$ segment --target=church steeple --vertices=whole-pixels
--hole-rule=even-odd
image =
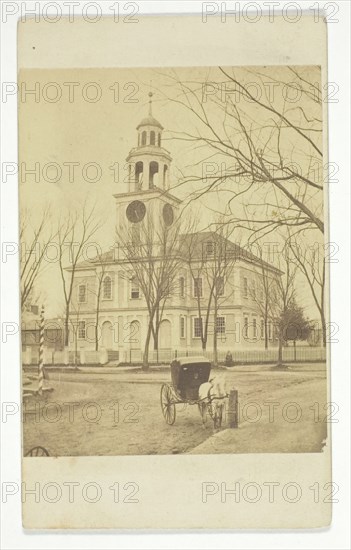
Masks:
[[[132,192],[156,188],[164,190],[169,190],[169,172],[171,161],[171,157],[168,151],[162,147],[162,135],[163,127],[159,121],[153,115],[153,93],[149,91],[149,97],[148,116],[140,121],[137,127],[138,136],[137,147],[132,149],[127,157],[127,161],[129,165],[129,191]]]
[[[162,145],[162,138],[163,126],[153,115],[153,95],[150,91],[148,105],[148,116],[142,120],[137,127],[138,142],[136,147],[132,148],[127,158],[128,168],[128,190],[115,194],[117,213],[117,225],[120,231],[131,231],[133,239],[139,239],[141,223],[145,220],[151,220],[156,234],[160,234],[164,227],[171,227],[176,218],[180,200],[169,192],[170,187],[169,174],[172,159],[169,152]]]

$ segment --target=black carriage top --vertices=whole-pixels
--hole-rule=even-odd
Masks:
[[[174,389],[180,396],[183,400],[197,400],[198,398],[199,387],[204,383],[209,381],[211,366],[210,361],[204,357],[180,357],[171,362],[171,372],[172,382]]]

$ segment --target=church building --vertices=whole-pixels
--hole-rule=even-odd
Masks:
[[[177,355],[202,354],[204,323],[207,323],[206,352],[210,354],[215,344],[219,358],[223,358],[229,350],[234,356],[236,350],[263,348],[266,332],[270,346],[276,344],[272,321],[262,316],[262,304],[265,299],[262,282],[263,275],[275,281],[280,275],[279,270],[222,236],[210,231],[179,235],[178,252],[182,259],[163,309],[156,352],[152,338],[150,344],[150,360],[168,361]],[[95,260],[82,262],[77,266],[71,312],[71,324],[76,326],[70,346],[79,351],[105,350],[108,361],[136,362],[141,360],[147,335],[149,315],[144,295],[130,265],[126,265],[126,259],[122,246],[116,246]],[[164,148],[162,138],[163,126],[152,114],[151,93],[148,116],[137,125],[137,146],[131,149],[127,158],[128,168],[128,190],[114,194],[116,205],[116,227],[118,233],[128,232],[135,240],[142,239],[139,228],[150,221],[157,232],[174,227],[179,217],[181,202],[172,192],[171,153]],[[215,267],[219,248],[226,251],[226,265],[216,272]],[[187,256],[186,251],[190,241],[192,245],[192,257]],[[217,273],[216,280],[211,283],[210,274]],[[212,291],[214,300],[208,300]]]

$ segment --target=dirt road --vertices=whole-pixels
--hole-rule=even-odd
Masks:
[[[293,366],[288,372],[273,371],[267,366],[238,367],[224,371],[229,389],[234,386],[239,392],[240,425],[238,430],[224,431],[212,439],[213,427],[209,420],[204,430],[196,406],[178,405],[176,423],[171,427],[165,423],[160,406],[160,387],[163,382],[168,382],[171,376],[167,370],[156,370],[147,374],[135,370],[104,373],[83,371],[66,373],[50,373],[50,384],[54,389],[46,402],[29,402],[25,408],[23,429],[24,437],[24,453],[38,444],[47,448],[51,456],[163,454],[173,454],[193,452],[315,452],[321,449],[323,440],[326,436],[326,373],[324,364]],[[227,427],[224,421],[223,430]]]

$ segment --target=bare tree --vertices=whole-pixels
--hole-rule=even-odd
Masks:
[[[231,242],[229,239],[231,232],[228,226],[219,226],[218,230],[214,234],[214,243],[213,257],[209,256],[207,261],[205,270],[208,287],[213,289],[213,362],[214,366],[218,366],[218,337],[226,327],[220,325],[218,313],[223,303],[230,303],[230,300],[234,293],[234,285],[232,281],[232,276],[236,260],[240,257],[238,245]]]
[[[88,208],[86,201],[81,210],[71,211],[67,213],[65,218],[59,220],[57,233],[58,237],[59,253],[59,266],[64,295],[65,307],[65,319],[64,323],[65,331],[65,346],[69,345],[69,328],[70,310],[77,267],[78,263],[84,258],[84,254],[86,247],[92,238],[102,226],[102,222],[96,221],[95,214],[95,207]]]
[[[288,67],[276,69],[270,68],[258,70],[231,69],[219,67],[209,72],[204,82],[186,82],[178,76],[176,72],[163,74],[177,90],[177,94],[165,96],[186,112],[195,129],[184,132],[173,132],[176,137],[199,151],[203,150],[207,153],[197,165],[211,164],[218,167],[212,173],[184,174],[179,185],[195,185],[191,200],[212,192],[223,192],[228,201],[227,214],[229,220],[247,228],[247,217],[254,224],[261,237],[283,226],[299,226],[324,232],[323,209],[322,101],[319,84],[320,69]],[[243,216],[237,210],[238,200],[242,200]]]
[[[77,305],[71,304],[71,308],[69,322],[69,326],[72,328],[74,345],[74,364],[77,369],[78,362],[78,339],[79,337],[80,321],[81,305],[78,301]]]
[[[322,331],[323,346],[326,346],[326,329],[325,306],[325,290],[326,278],[325,251],[323,246],[319,243],[309,244],[305,242],[303,232],[296,235],[291,235],[287,241],[292,259],[298,267],[308,284],[312,297],[320,316]]]
[[[35,288],[35,284],[39,276],[47,265],[45,262],[48,248],[55,236],[51,223],[51,211],[47,206],[41,215],[39,224],[33,227],[31,214],[27,210],[21,211],[20,226],[21,266],[20,267],[21,291],[21,309],[23,310],[29,301],[33,299]]]
[[[265,349],[268,349],[269,335],[269,324],[274,321],[275,311],[275,300],[277,280],[277,276],[273,276],[272,271],[273,266],[267,263],[264,258],[263,248],[259,245],[256,249],[256,254],[260,260],[258,289],[248,288],[249,295],[255,304],[263,320],[264,341]]]
[[[222,225],[218,223],[215,231],[207,232],[195,232],[185,235],[182,246],[182,251],[185,257],[190,275],[193,297],[196,301],[197,313],[199,321],[199,332],[203,351],[206,351],[207,344],[212,324],[213,324],[213,342],[214,364],[218,364],[218,353],[217,349],[218,335],[222,329],[218,325],[218,312],[222,303],[227,302],[234,291],[234,285],[230,285],[230,279],[235,263],[239,256],[239,247],[228,239],[233,231],[227,224]],[[203,289],[203,281],[207,283]]]
[[[280,256],[279,263],[281,265],[283,272],[280,278],[277,279],[275,287],[272,291],[274,307],[273,308],[275,323],[275,330],[277,331],[278,339],[278,356],[277,367],[283,367],[283,345],[286,340],[289,327],[291,323],[292,317],[291,313],[295,311],[296,297],[296,291],[295,284],[297,267],[291,260],[288,250]]]
[[[99,351],[99,343],[100,335],[99,324],[100,318],[101,302],[104,292],[104,285],[106,284],[105,277],[107,274],[109,255],[111,256],[112,252],[106,254],[99,251],[96,257],[91,263],[91,266],[95,269],[96,273],[96,278],[97,284],[93,287],[87,285],[87,290],[96,297],[95,316],[95,351]],[[112,293],[112,286],[110,286],[110,290]]]
[[[187,264],[190,275],[191,285],[189,291],[190,295],[195,299],[199,324],[198,328],[203,352],[206,351],[209,329],[211,309],[215,284],[214,280],[207,290],[206,302],[203,296],[202,282],[205,277],[206,255],[204,251],[205,237],[199,238],[200,232],[192,232],[187,235],[182,244],[182,248]]]
[[[128,267],[125,277],[134,279],[137,283],[146,303],[149,318],[143,356],[143,370],[147,370],[149,363],[149,349],[151,337],[154,341],[154,349],[158,351],[158,339],[160,326],[163,318],[164,307],[176,289],[176,279],[181,263],[178,246],[180,223],[176,221],[172,226],[168,227],[162,223],[158,224],[149,217],[146,221],[141,222],[123,231],[117,231],[117,239],[120,244],[122,254]]]

